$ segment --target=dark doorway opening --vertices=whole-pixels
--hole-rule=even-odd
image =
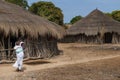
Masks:
[[[104,34],[104,43],[112,43],[112,35],[113,37],[112,33],[108,33],[110,32]]]

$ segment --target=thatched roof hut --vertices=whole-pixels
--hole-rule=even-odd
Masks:
[[[74,24],[73,25],[72,27],[67,30],[68,35],[74,36],[77,35],[75,36],[79,35],[83,36],[83,35],[87,37],[88,36],[94,36],[90,38],[92,39],[96,36],[98,37],[99,35],[99,38],[101,38],[103,43],[105,42],[105,37],[106,37],[108,36],[104,34],[111,33],[107,35],[109,36],[110,34],[112,39],[113,39],[112,36],[113,38],[113,33],[115,33],[120,34],[120,22],[119,22],[104,14],[104,13],[97,9],[94,10],[88,15],[84,18],[80,20]],[[97,40],[97,44],[99,40],[101,41],[100,39],[96,39],[95,41]],[[87,42],[86,39],[83,39],[83,40]],[[112,43],[113,40],[109,41]],[[87,41],[89,39],[88,37]],[[81,41],[80,39],[79,41]]]
[[[13,48],[14,44],[15,46],[15,42],[18,38],[22,37],[26,43],[28,49],[27,49],[29,57],[34,57],[34,56],[38,57],[43,53],[54,52],[53,49],[53,48],[57,49],[57,44],[56,39],[61,39],[65,34],[65,30],[60,26],[43,18],[33,14],[14,4],[9,3],[2,0],[0,0],[0,50],[8,49]],[[7,56],[9,52],[7,50]],[[57,52],[56,50],[55,54]],[[33,48],[34,46],[34,50]],[[5,55],[4,53],[3,55]],[[36,46],[37,45],[39,46]],[[51,46],[52,44],[52,47]],[[51,50],[52,49],[52,52]]]
[[[7,36],[8,35],[11,33],[13,35],[18,36],[18,35],[20,31],[22,36],[24,36],[27,32],[27,35],[30,35],[32,37],[38,37],[38,34],[44,36],[47,34],[54,36],[56,38],[62,38],[64,34],[64,30],[59,26],[47,20],[43,19],[43,18],[30,13],[31,12],[29,12],[18,6],[14,4],[9,3],[2,0],[0,0],[0,30],[2,33],[3,34]]]

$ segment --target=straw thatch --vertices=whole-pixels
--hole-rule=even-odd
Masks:
[[[1,33],[3,30],[3,34],[7,36],[7,34],[8,36],[11,32],[13,36],[14,35],[18,36],[18,35],[20,31],[22,36],[24,36],[27,32],[27,35],[30,35],[32,37],[38,37],[38,34],[42,36],[45,36],[46,34],[54,36],[56,38],[62,38],[65,32],[64,31],[61,27],[47,20],[33,14],[29,14],[31,13],[18,6],[14,4],[8,3],[4,1],[0,0],[0,29]]]
[[[104,13],[97,9],[94,10],[88,15],[84,18],[75,23],[74,25],[67,30],[67,35],[65,41],[65,42],[69,41],[67,42],[78,42],[91,43],[89,42],[96,43],[116,43],[120,42],[119,40],[120,28],[120,22],[119,22],[104,14]],[[68,41],[67,37],[68,38],[70,39]],[[71,36],[73,38],[68,37]]]
[[[69,35],[75,35],[83,33],[87,35],[95,35],[99,33],[111,32],[115,32],[120,33],[120,22],[119,22],[104,14],[104,13],[97,9],[96,9],[92,11],[89,15],[75,23],[74,25],[73,23],[73,26],[67,30]]]
[[[29,58],[32,57],[37,58],[41,58],[50,57],[59,53],[59,51],[57,45],[57,39],[61,39],[65,34],[65,30],[60,26],[43,18],[33,14],[14,4],[9,3],[2,0],[0,0],[0,61],[3,60],[13,60],[14,57],[12,48],[14,47],[16,41],[20,38],[23,40],[24,40],[26,46],[25,53],[25,58]]]

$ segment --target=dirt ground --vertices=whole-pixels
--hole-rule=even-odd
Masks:
[[[39,60],[30,61],[24,62],[24,68],[25,68],[24,72],[15,72],[14,68],[12,68],[12,64],[0,64],[0,80],[120,80],[120,45],[118,44],[106,44],[102,45],[92,44],[85,44],[71,43],[67,44],[63,43],[59,43],[58,46],[61,51],[60,55],[52,58],[51,59]]]

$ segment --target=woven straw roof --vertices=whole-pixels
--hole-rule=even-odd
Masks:
[[[104,13],[97,9],[96,9],[92,11],[89,15],[75,23],[76,24],[72,24],[74,25],[67,30],[68,35],[76,35],[81,33],[82,34],[91,35],[95,35],[99,33],[103,33],[104,34],[106,32],[115,32],[120,33],[120,22],[119,22],[104,14]]]
[[[60,38],[59,39],[63,37],[65,33],[65,30],[60,26],[43,18],[39,16],[33,14],[14,4],[9,3],[2,0],[0,0],[0,31],[3,32],[4,35],[7,36],[10,34],[15,35],[17,36],[19,32],[19,30],[24,37],[25,33],[26,33],[31,37],[38,37],[38,34],[42,36],[45,36],[46,34],[51,35],[56,38]]]

